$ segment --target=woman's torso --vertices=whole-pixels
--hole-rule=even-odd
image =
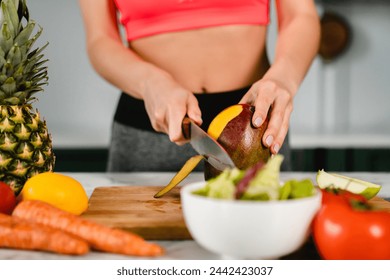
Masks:
[[[269,66],[266,54],[266,26],[262,25],[230,25],[210,27],[155,35],[134,40],[129,43],[131,48],[145,60],[167,71],[183,86],[193,92],[218,92],[232,90],[247,86],[261,78]]]
[[[266,27],[269,22],[269,0],[127,0],[114,0],[120,13],[120,21],[125,28],[130,47],[145,60],[169,72],[181,85],[194,92],[218,92],[232,90],[250,85],[261,77],[269,67],[265,49]]]

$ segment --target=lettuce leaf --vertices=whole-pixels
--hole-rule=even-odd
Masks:
[[[280,179],[280,168],[284,158],[282,155],[278,154],[270,158],[262,169],[258,171],[254,178],[251,180],[247,189],[244,193],[241,199],[248,200],[275,200],[279,199]]]
[[[280,168],[284,158],[282,155],[275,155],[269,159],[265,165],[259,164],[245,170],[240,170],[236,168],[230,169],[225,169],[221,174],[214,178],[207,181],[204,187],[192,192],[195,194],[214,198],[232,200],[236,199],[247,200],[283,200],[307,197],[313,195],[315,191],[315,187],[310,179],[305,179],[300,181],[294,180],[288,180],[282,186],[280,182]]]
[[[311,180],[309,179],[305,179],[300,181],[294,180],[290,180],[285,182],[285,183],[280,189],[280,195],[279,199],[282,200],[288,199],[292,199],[308,197],[314,194],[315,190],[315,188]]]
[[[236,184],[244,175],[245,171],[236,168],[231,169],[226,169],[220,174],[218,176],[207,181],[205,186],[202,188],[193,192],[195,194],[214,198],[227,199],[231,200],[235,199]]]

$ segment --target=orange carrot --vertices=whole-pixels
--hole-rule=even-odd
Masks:
[[[108,227],[67,212],[41,201],[21,201],[14,210],[12,215],[38,223],[53,227],[79,237],[87,241],[94,249],[107,252],[137,256],[157,256],[163,254],[163,249],[156,244],[150,243],[146,241],[141,237],[133,233]]]
[[[87,242],[79,238],[66,233],[60,230],[30,222],[19,218],[10,216],[11,215],[0,214],[0,247],[9,248],[31,250],[37,250],[46,251],[63,254],[82,255],[89,252],[89,246]]]

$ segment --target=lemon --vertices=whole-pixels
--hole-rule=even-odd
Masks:
[[[350,191],[350,192],[363,195],[365,198],[370,199],[377,195],[381,188],[381,186],[373,183],[367,182],[362,180],[341,175],[340,174],[328,173],[321,169],[317,174],[316,180],[319,187],[321,188],[325,188],[333,185],[334,187]]]
[[[33,176],[27,180],[21,192],[21,200],[38,200],[46,202],[56,207],[74,214],[79,215],[87,209],[88,205],[88,197],[81,183],[69,176],[52,172],[45,172]]]

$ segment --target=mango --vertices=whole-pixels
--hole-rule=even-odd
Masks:
[[[271,155],[269,148],[265,147],[262,142],[262,138],[268,125],[269,115],[259,128],[255,128],[252,124],[252,120],[254,109],[254,107],[247,104],[237,104],[229,107],[220,112],[213,120],[210,124],[207,133],[221,144],[228,153],[238,169],[246,169],[254,165],[260,161],[267,162]],[[205,161],[204,176],[206,180],[211,179],[221,173],[221,171],[216,169]]]
[[[261,161],[266,163],[271,155],[271,151],[262,144],[262,138],[268,125],[269,117],[268,115],[261,127],[257,128],[253,127],[252,122],[254,107],[246,104],[238,104],[229,107],[219,113],[210,124],[207,133],[221,144],[228,153],[235,164],[237,168],[244,170],[252,166]],[[154,198],[159,198],[167,193],[185,179],[191,172],[202,160],[204,156],[196,155],[189,159],[177,174],[173,177],[169,183],[154,195]],[[205,161],[204,172],[205,181],[213,178],[220,174],[222,171],[216,169]]]

